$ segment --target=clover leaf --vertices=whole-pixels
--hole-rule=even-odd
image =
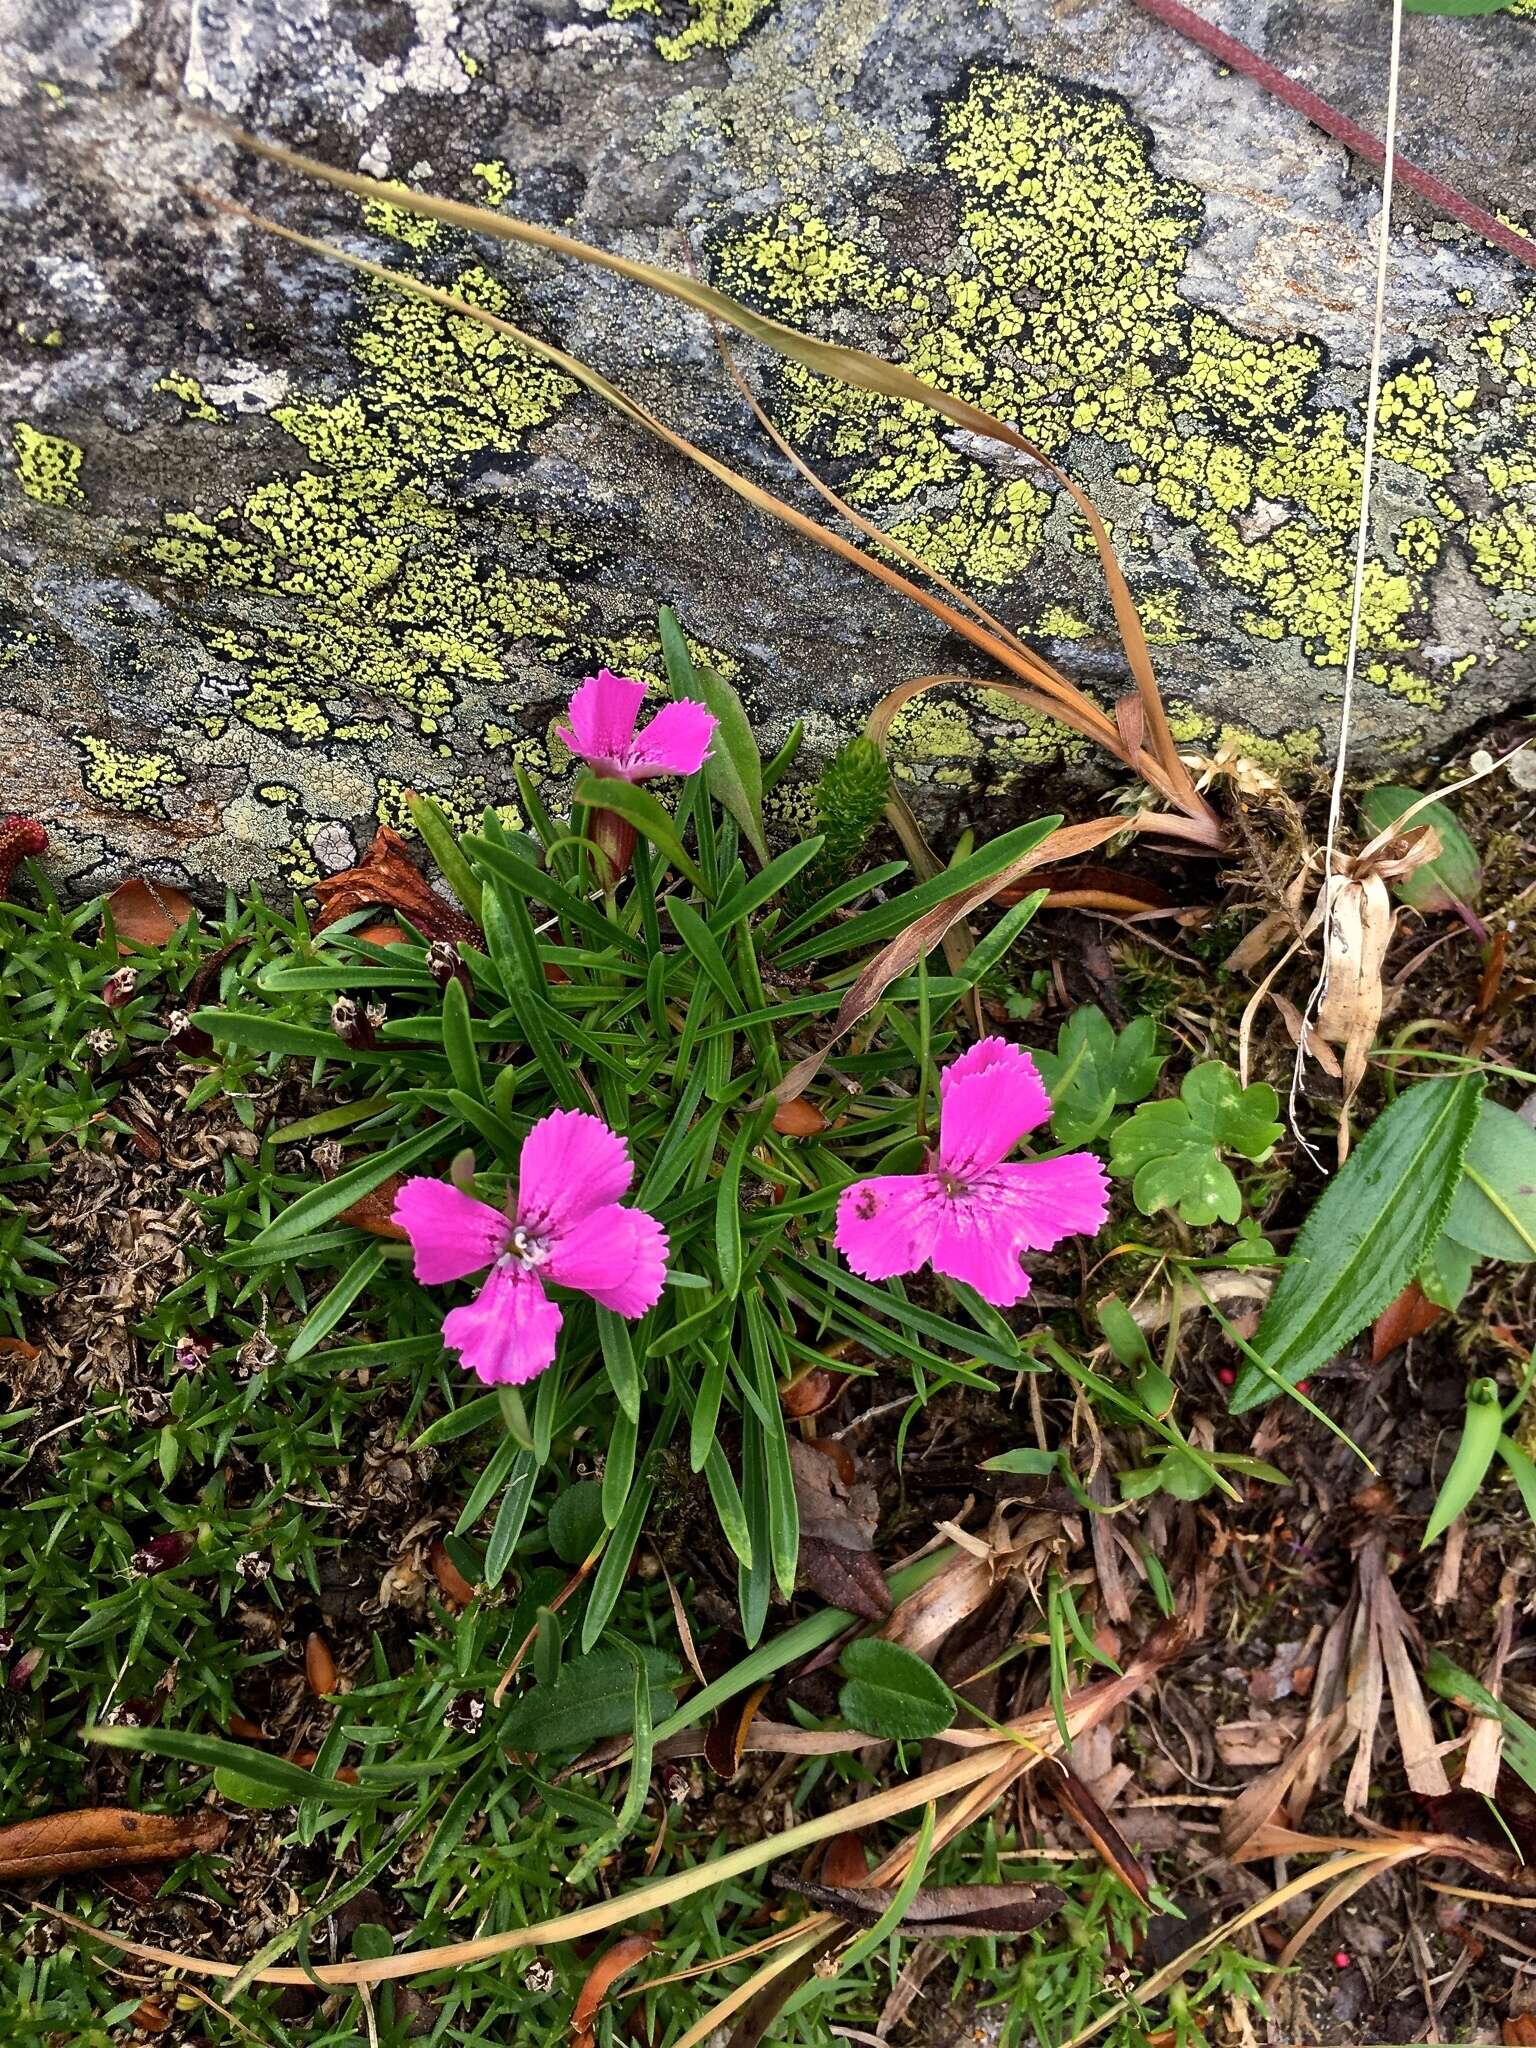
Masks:
[[[1117,1105],[1140,1102],[1155,1088],[1165,1060],[1157,1048],[1157,1025],[1151,1017],[1138,1017],[1118,1034],[1102,1010],[1093,1004],[1076,1008],[1059,1030],[1056,1053],[1038,1052],[1036,1061],[1053,1103],[1053,1131],[1062,1145],[1082,1145],[1101,1135]]]
[[[1219,1219],[1230,1224],[1238,1221],[1243,1203],[1238,1183],[1221,1155],[1230,1152],[1256,1162],[1266,1157],[1282,1133],[1275,1090],[1260,1082],[1243,1089],[1232,1070],[1218,1061],[1195,1066],[1184,1078],[1178,1099],[1144,1104],[1115,1131],[1111,1146],[1111,1172],[1132,1179],[1133,1198],[1144,1215],[1174,1208],[1185,1223],[1204,1227]]]

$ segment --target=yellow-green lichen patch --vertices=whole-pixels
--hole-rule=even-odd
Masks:
[[[106,738],[78,732],[72,738],[82,758],[81,779],[86,789],[101,803],[137,815],[164,816],[166,792],[187,781],[170,754],[158,751],[141,751],[121,747]]]
[[[357,717],[383,703],[405,712],[422,735],[437,739],[452,721],[461,685],[501,686],[512,646],[532,644],[545,656],[567,653],[582,616],[580,605],[548,573],[521,573],[481,547],[450,490],[465,461],[478,455],[516,452],[532,430],[552,418],[575,389],[569,381],[492,330],[371,282],[363,289],[364,316],[350,344],[361,371],[357,387],[334,400],[307,399],[275,409],[272,415],[314,466],[255,485],[237,505],[169,515],[148,553],[171,574],[248,594],[237,621],[204,628],[210,648],[242,667],[248,682],[235,708],[248,725],[296,744],[362,743],[388,733],[388,722]],[[476,265],[455,280],[455,293],[498,313],[510,309],[505,288]]]
[[[773,0],[687,0],[687,18],[680,30],[656,33],[655,46],[658,53],[669,62],[681,62],[704,50],[727,50],[735,45],[770,7]],[[642,17],[660,20],[671,15],[672,10],[664,8],[662,0],[609,0],[607,12],[610,19],[623,20]]]
[[[412,250],[421,251],[430,246],[441,232],[441,222],[392,202],[370,199],[362,202],[362,214],[366,226]]]
[[[462,835],[479,831],[488,806],[508,830],[522,830],[526,821],[516,803],[494,796],[485,778],[472,775],[450,791],[432,790],[431,795],[443,811],[455,833]],[[379,821],[407,838],[417,836],[409,806],[409,798],[417,793],[410,784],[389,775],[379,775],[376,786],[376,811]]]
[[[472,175],[482,184],[488,204],[494,207],[503,206],[513,190],[513,178],[504,161],[497,159],[478,162],[471,167]]]
[[[159,378],[153,388],[178,398],[184,406],[184,417],[210,421],[218,419],[218,412],[208,400],[198,379],[190,375],[181,373],[170,373]]]
[[[980,687],[971,693],[930,692],[909,701],[891,722],[885,746],[894,776],[903,782],[978,787],[982,794],[1005,794],[1031,769],[1053,762],[1083,760],[1090,752],[1087,741],[1057,721],[1022,706],[1001,692]]]
[[[1362,465],[1359,419],[1317,397],[1326,351],[1313,337],[1252,335],[1186,297],[1185,270],[1202,222],[1201,193],[1155,168],[1145,137],[1117,98],[1024,71],[980,70],[938,116],[938,166],[958,207],[950,269],[924,269],[891,253],[877,193],[861,213],[823,220],[798,199],[723,236],[714,249],[721,282],[790,319],[861,337],[873,318],[908,368],[1011,422],[1067,467],[1094,473],[1103,464],[1134,496],[1132,515],[1119,514],[1114,537],[1158,639],[1197,637],[1187,601],[1140,570],[1163,552],[1170,519],[1241,629],[1257,639],[1289,643],[1320,669],[1344,665]],[[1421,353],[1387,377],[1378,414],[1384,530],[1366,574],[1362,639],[1384,689],[1423,698],[1436,693],[1412,660],[1429,635],[1431,576],[1448,541],[1464,541],[1474,572],[1504,595],[1523,590],[1530,508],[1487,510],[1487,497],[1527,488],[1532,452],[1530,308],[1489,321],[1479,344],[1483,372]],[[843,494],[892,515],[892,529],[938,568],[979,588],[1019,582],[1051,544],[1090,548],[1086,527],[1037,479],[962,442],[926,408],[886,402],[791,365],[782,374],[782,415],[793,438],[843,467]],[[1052,613],[1078,610],[1057,596],[1033,629],[1050,634]]]
[[[82,503],[85,497],[78,481],[84,457],[80,447],[66,439],[40,430],[21,420],[12,423],[11,434],[17,480],[24,494],[37,503],[62,508]]]

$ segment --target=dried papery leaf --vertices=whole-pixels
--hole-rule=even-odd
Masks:
[[[1126,874],[1100,863],[1083,862],[1064,866],[1047,866],[1036,871],[1027,881],[1000,892],[995,902],[1002,909],[1043,887],[1048,892],[1043,909],[1083,909],[1118,916],[1139,916],[1151,911],[1169,911],[1175,906],[1168,891],[1148,877]]]
[[[1376,1366],[1415,1337],[1425,1332],[1441,1319],[1445,1312],[1424,1295],[1418,1281],[1414,1279],[1377,1318],[1373,1326],[1371,1363]]]
[[[1127,828],[1125,817],[1110,817],[1058,828],[986,881],[961,891],[916,918],[865,965],[847,991],[836,1014],[832,1032],[817,1051],[795,1064],[770,1095],[779,1104],[802,1094],[840,1039],[872,1010],[891,983],[913,968],[954,924],[1042,865],[1088,851]]]
[[[1224,1854],[1237,1861],[1257,1834],[1272,1823],[1296,1780],[1309,1765],[1316,1766],[1337,1753],[1344,1738],[1344,1717],[1341,1705],[1308,1731],[1285,1761],[1262,1777],[1249,1782],[1221,1814],[1221,1837]]]
[[[920,1656],[927,1656],[985,1603],[993,1589],[994,1579],[988,1561],[961,1552],[933,1578],[896,1606],[881,1633],[885,1639]]]
[[[632,1933],[612,1944],[592,1967],[580,1990],[571,2015],[572,2048],[591,2048],[597,2016],[613,1984],[648,1955],[655,1946],[654,1936]]]
[[[225,1839],[228,1824],[223,1814],[205,1809],[178,1816],[145,1814],[123,1809],[97,1807],[54,1813],[0,1827],[0,1879],[39,1883],[69,1874],[113,1866],[165,1863],[190,1854],[216,1851]]]
[[[361,941],[382,947],[408,942],[408,934],[402,926],[391,921],[372,924],[358,929],[355,936]]]
[[[1066,1898],[1055,1886],[1020,1883],[919,1887],[897,1924],[899,1931],[937,1939],[1026,1934],[1060,1912]],[[874,1926],[895,1898],[895,1889],[870,1883],[848,1886],[815,1883],[782,1871],[773,1871],[771,1880],[782,1889],[793,1891],[848,1924],[862,1928]]]
[[[1439,1754],[1438,1740],[1408,1648],[1408,1636],[1414,1631],[1387,1574],[1384,1555],[1367,1582],[1364,1573],[1365,1561],[1375,1546],[1369,1545],[1362,1552],[1362,1585],[1367,1586],[1372,1616],[1390,1688],[1395,1724],[1409,1786],[1422,1797],[1432,1798],[1446,1796],[1451,1788]]]
[[[1000,419],[925,382],[904,367],[855,348],[822,342],[761,314],[700,281],[610,253],[508,215],[412,192],[292,152],[215,122],[240,147],[365,198],[380,199],[480,233],[523,242],[608,269],[680,301],[813,370],[877,394],[922,405],[972,433],[1018,449],[1039,464],[1067,490],[1091,530],[1151,742],[1143,774],[1219,844],[1220,832],[1180,757],[1157,686],[1141,621],[1103,522],[1091,498],[1037,446]],[[1011,666],[1009,642],[960,613],[953,613],[965,634]],[[871,571],[901,581],[875,558],[865,557]],[[839,536],[827,533],[824,546],[838,540],[848,554],[860,554]]]
[[[945,1958],[945,1951],[937,1942],[921,1940],[915,1943],[903,1961],[901,1970],[882,2008],[877,2024],[877,2040],[885,2041],[906,2016],[920,1994],[928,1978]]]
[[[1383,971],[1395,921],[1388,886],[1379,874],[1361,879],[1341,876],[1330,877],[1331,916],[1327,923],[1326,985],[1314,1028],[1319,1039],[1344,1047],[1342,1070],[1346,1109],[1360,1086],[1380,1023],[1384,1001]]]
[[[820,1440],[807,1441],[791,1436],[788,1447],[800,1525],[797,1583],[818,1592],[828,1603],[872,1621],[882,1621],[891,1611],[891,1596],[873,1550],[879,1509],[874,1486],[858,1477],[850,1454],[843,1445]]]
[[[314,882],[312,892],[322,906],[314,925],[320,930],[358,911],[375,908],[401,912],[430,941],[444,939],[482,949],[484,942],[477,926],[435,892],[412,859],[403,838],[389,828],[381,825],[361,863]]]
[[[1461,1790],[1495,1799],[1503,1759],[1505,1731],[1502,1723],[1490,1714],[1474,1716],[1461,1774]],[[1501,1696],[1504,1667],[1513,1647],[1518,1573],[1511,1570],[1502,1575],[1498,1609],[1499,1629],[1492,1655],[1482,1674],[1482,1684],[1496,1700]]]
[[[124,881],[106,900],[121,954],[130,954],[136,947],[160,948],[194,916],[194,906],[183,892],[168,884],[159,884],[138,877]]]
[[[1097,1854],[1123,1885],[1146,1903],[1150,1900],[1150,1880],[1144,1866],[1115,1823],[1078,1774],[1059,1757],[1052,1760],[1053,1766],[1041,1773],[1040,1784],[1087,1838]]]

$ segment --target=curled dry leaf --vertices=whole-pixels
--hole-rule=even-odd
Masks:
[[[728,1779],[734,1777],[739,1769],[758,1710],[771,1687],[768,1682],[751,1691],[743,1700],[724,1703],[715,1713],[705,1739],[703,1751],[706,1761],[718,1776]]]
[[[400,1188],[404,1183],[405,1175],[395,1174],[342,1211],[336,1221],[367,1231],[375,1236],[401,1241],[407,1240],[407,1231],[394,1220],[394,1204]]]
[[[370,909],[392,910],[403,914],[429,941],[443,939],[480,948],[484,944],[477,926],[433,890],[411,858],[405,842],[387,826],[380,826],[361,863],[314,883],[313,892],[322,906],[315,925],[320,930],[355,912]]]
[[[429,1559],[438,1587],[445,1597],[461,1606],[466,1606],[476,1598],[476,1590],[452,1559],[441,1537],[434,1537],[429,1550]]]
[[[180,889],[134,877],[124,882],[109,896],[107,904],[121,955],[130,953],[137,947],[159,948],[192,919],[195,910],[190,900]]]
[[[1328,878],[1329,913],[1326,923],[1325,991],[1316,1017],[1315,1034],[1326,1043],[1344,1047],[1342,1066],[1346,1105],[1357,1092],[1380,1024],[1384,1000],[1383,970],[1394,926],[1394,913],[1386,881],[1379,872]]]
[[[797,1138],[814,1137],[827,1128],[827,1118],[819,1108],[802,1097],[778,1105],[772,1120],[772,1128],[781,1135]]]
[[[786,1416],[794,1420],[802,1420],[822,1412],[835,1402],[846,1383],[846,1378],[823,1367],[807,1366],[780,1387],[780,1404]]]
[[[1441,1319],[1444,1311],[1424,1295],[1418,1281],[1414,1279],[1377,1318],[1372,1331],[1372,1365],[1378,1365],[1412,1338],[1425,1332]]]
[[[596,1961],[583,1984],[572,2011],[571,2020],[572,2048],[592,2048],[596,2018],[613,1984],[648,1955],[655,1946],[654,1936],[632,1933],[612,1944]]]
[[[311,1692],[318,1697],[325,1697],[335,1692],[338,1675],[335,1658],[324,1636],[318,1632],[311,1632],[306,1641],[304,1662],[306,1681]]]
[[[837,1888],[862,1887],[867,1881],[869,1867],[863,1832],[856,1828],[843,1831],[829,1841],[823,1854],[819,1876],[823,1884]]]
[[[1065,1903],[1064,1894],[1054,1886],[1022,1883],[919,1887],[907,1906],[898,1925],[901,1931],[935,1938],[1025,1934],[1055,1915]],[[809,1900],[813,1905],[858,1928],[875,1926],[896,1895],[893,1888],[872,1884],[841,1886],[815,1883],[775,1869],[772,1882]]]
[[[89,1808],[46,1815],[0,1827],[0,1879],[24,1879],[32,1883],[103,1867],[168,1862],[189,1854],[213,1851],[224,1842],[228,1824],[223,1814],[205,1809],[179,1816],[144,1814],[118,1808]]]

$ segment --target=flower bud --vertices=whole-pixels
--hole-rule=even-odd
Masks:
[[[199,1372],[207,1363],[212,1347],[210,1343],[193,1335],[189,1332],[185,1332],[177,1339],[174,1350],[174,1362],[178,1370],[185,1372]]]
[[[33,1646],[22,1652],[11,1668],[7,1682],[9,1690],[20,1691],[28,1684],[42,1659],[43,1653],[41,1646]]]
[[[152,1576],[179,1565],[190,1555],[193,1546],[191,1538],[179,1531],[167,1531],[148,1540],[135,1549],[130,1558],[129,1568],[131,1576],[140,1577]]]
[[[542,1958],[535,1958],[526,1967],[523,1978],[526,1990],[537,1995],[547,1995],[555,1988],[556,1974],[552,1966]]]
[[[105,978],[100,991],[102,1001],[109,1009],[117,1009],[128,1003],[135,994],[138,980],[137,970],[131,966],[122,966]]]
[[[450,939],[440,939],[432,942],[427,951],[425,965],[439,989],[444,989],[449,981],[462,975],[462,962],[458,948]]]
[[[213,1052],[213,1041],[210,1035],[192,1022],[191,1016],[185,1009],[177,1008],[169,1012],[165,1020],[166,1041],[177,1050],[193,1056],[204,1057]]]

